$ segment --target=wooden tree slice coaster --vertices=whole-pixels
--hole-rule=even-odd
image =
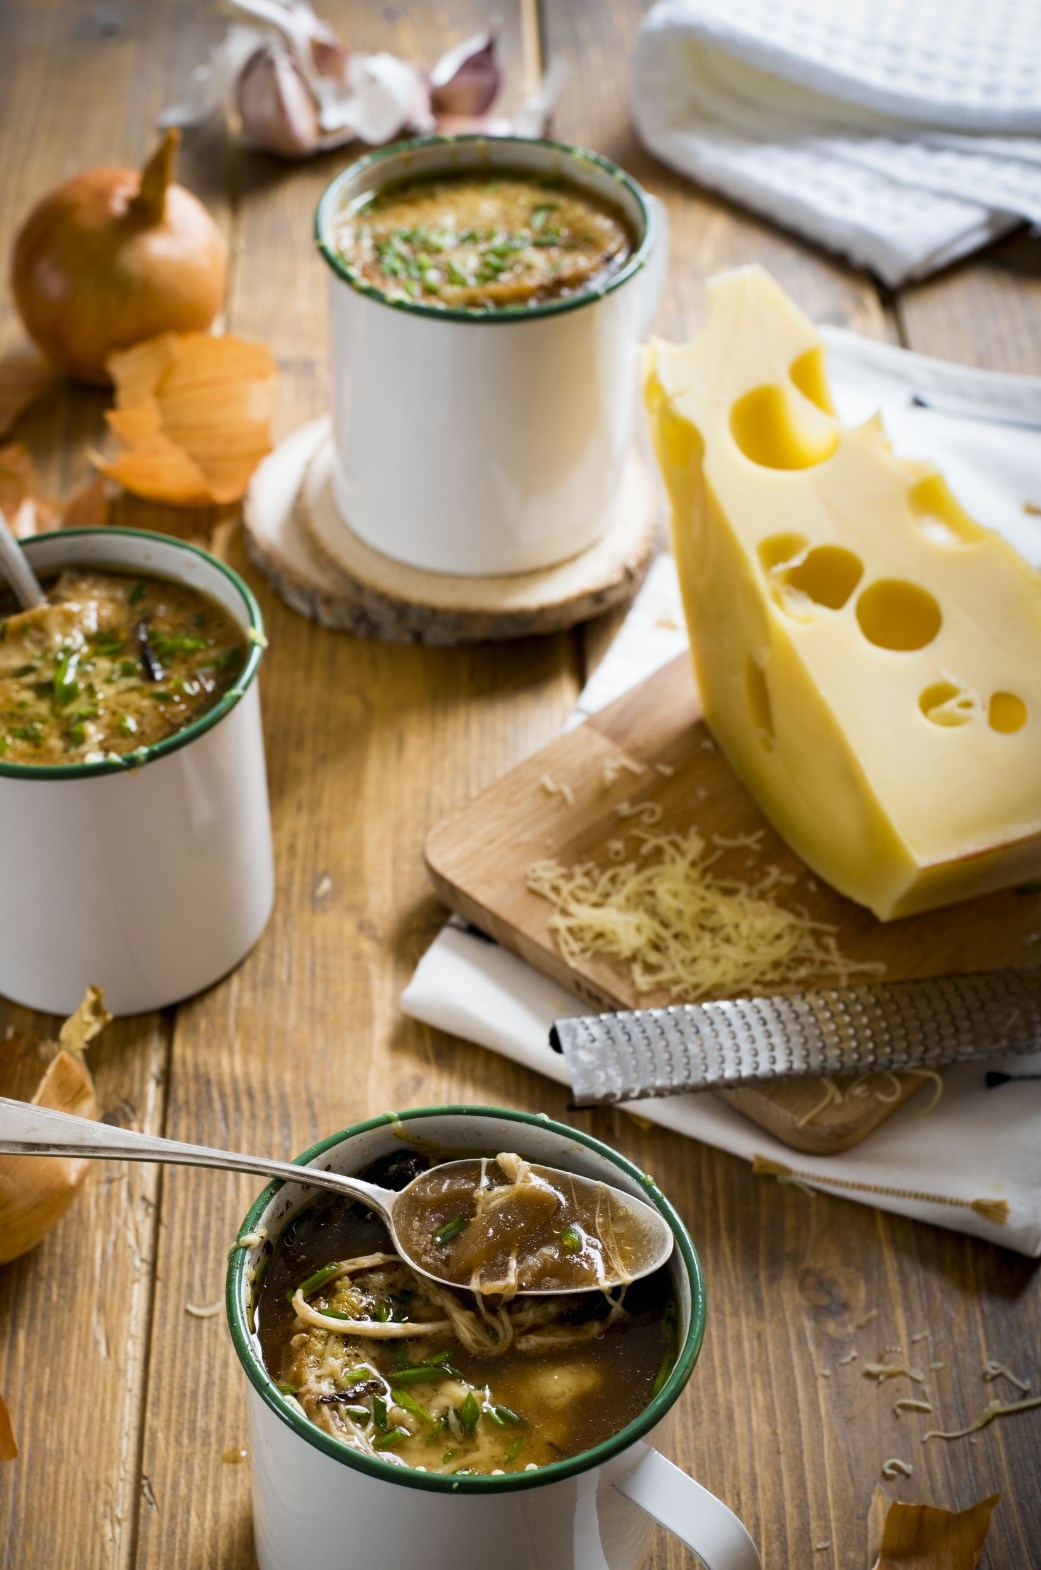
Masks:
[[[631,598],[645,575],[655,548],[657,501],[651,475],[636,453],[630,454],[612,521],[602,538],[586,551],[558,566],[527,574],[476,578],[432,573],[402,565],[376,551],[355,536],[336,509],[331,493],[332,451],[328,419],[298,429],[260,464],[251,483],[244,514],[247,549],[252,561],[291,608],[322,625],[385,641],[451,645],[555,632],[581,622]]]

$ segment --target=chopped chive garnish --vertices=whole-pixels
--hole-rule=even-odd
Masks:
[[[79,660],[79,651],[69,648],[64,648],[57,654],[52,686],[52,706],[56,712],[68,707],[79,694],[79,685],[75,678]]]
[[[473,1437],[475,1432],[481,1409],[472,1391],[470,1391],[457,1411],[460,1427],[466,1437]]]
[[[393,1376],[396,1383],[404,1386],[430,1382],[447,1377],[459,1377],[458,1371],[446,1361],[439,1363],[429,1363],[405,1367],[395,1371]]]
[[[486,1412],[490,1415],[499,1426],[525,1426],[525,1419],[507,1406],[499,1404],[491,1408],[485,1408]]]
[[[377,1307],[375,1317],[378,1322],[385,1323],[391,1320],[392,1316],[392,1310],[390,1304],[382,1300]]]
[[[135,734],[138,729],[137,721],[131,716],[124,714],[120,719],[119,724],[119,728],[122,733],[128,735]]]
[[[433,1235],[434,1244],[442,1245],[454,1239],[464,1230],[468,1223],[466,1218],[461,1214],[457,1214],[443,1224]]]
[[[405,1389],[394,1386],[391,1390],[391,1401],[428,1424],[432,1424],[434,1420],[430,1413]]]
[[[387,1427],[387,1405],[385,1399],[379,1396],[373,1396],[372,1413],[374,1425],[378,1431],[383,1432]]]
[[[128,596],[128,604],[133,607],[137,605],[144,598],[147,593],[147,586],[141,582],[136,582],[132,588]]]
[[[567,1225],[562,1228],[560,1235],[561,1246],[567,1252],[572,1253],[579,1252],[582,1247],[582,1236],[573,1226]]]
[[[379,1435],[373,1442],[374,1449],[378,1450],[395,1449],[411,1437],[409,1430],[402,1427],[396,1427]]]
[[[295,1394],[301,1389],[299,1385],[291,1383],[279,1383],[276,1387],[281,1394],[288,1395]]]
[[[17,678],[23,678],[34,673],[36,669],[35,661],[23,665],[15,670],[14,675]]]
[[[517,1436],[510,1445],[505,1457],[505,1463],[509,1464],[516,1460],[525,1442],[524,1436]]]
[[[332,1279],[339,1271],[339,1262],[333,1262],[317,1271],[300,1284],[299,1290],[305,1298]]]

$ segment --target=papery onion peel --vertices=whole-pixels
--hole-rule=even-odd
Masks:
[[[99,989],[92,987],[64,1029],[67,1045],[41,1042],[32,1034],[13,1034],[0,1042],[0,1094],[82,1117],[97,1118],[98,1112],[93,1081],[81,1051],[110,1018]],[[73,1201],[90,1167],[87,1160],[26,1155],[0,1155],[0,1263],[6,1263],[29,1251],[56,1225]]]
[[[137,496],[182,505],[234,502],[243,496],[256,464],[271,448],[270,426],[277,392],[277,369],[267,347],[230,336],[195,334],[164,334],[110,358],[109,367],[117,386],[117,407],[106,415],[110,426],[128,449],[113,461],[95,458],[98,468]]]

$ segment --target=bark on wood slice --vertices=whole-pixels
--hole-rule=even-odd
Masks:
[[[332,457],[328,420],[305,426],[280,445],[257,469],[245,506],[246,543],[251,559],[290,607],[321,625],[387,641],[450,645],[547,633],[569,627],[630,599],[643,579],[655,547],[657,503],[652,477],[634,452],[629,459],[613,521],[597,544],[567,562],[543,571],[512,576],[469,578],[431,573],[402,565],[372,549],[353,534],[334,506],[330,484]]]

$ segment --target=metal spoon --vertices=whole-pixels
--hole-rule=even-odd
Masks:
[[[402,1245],[395,1226],[394,1211],[407,1195],[413,1194],[436,1174],[439,1179],[461,1167],[474,1165],[473,1159],[441,1164],[421,1174],[400,1191],[391,1191],[365,1181],[320,1168],[189,1144],[101,1123],[0,1096],[0,1153],[82,1158],[113,1158],[207,1167],[258,1174],[346,1194],[379,1213],[388,1226],[396,1250],[420,1274],[443,1285],[468,1285],[436,1273]],[[619,1210],[639,1228],[645,1246],[638,1264],[624,1278],[627,1282],[648,1275],[665,1262],[673,1250],[673,1233],[662,1216],[652,1207],[614,1187],[539,1164],[538,1172],[565,1178],[579,1190],[606,1192],[617,1220]],[[525,1288],[522,1295],[548,1296],[621,1284],[621,1279],[609,1277],[590,1286]]]
[[[0,510],[0,575],[9,585],[22,609],[35,609],[47,603],[46,596],[40,583],[32,569],[22,548],[11,531],[4,515]]]

